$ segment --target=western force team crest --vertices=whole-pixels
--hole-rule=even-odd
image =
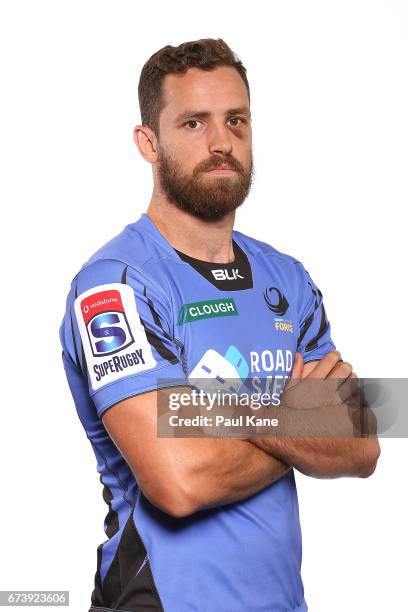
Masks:
[[[96,287],[80,295],[75,302],[75,311],[90,376],[92,388],[96,390],[105,385],[123,377],[152,368],[156,365],[151,349],[137,311],[134,292],[130,286],[120,283],[113,283]]]

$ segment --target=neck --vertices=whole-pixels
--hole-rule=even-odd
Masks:
[[[213,221],[201,220],[182,210],[167,200],[162,194],[154,192],[146,213],[160,232],[174,248],[194,258],[205,261],[221,263],[231,263],[234,259],[234,253],[232,245],[232,232],[235,216],[235,210],[219,220]]]

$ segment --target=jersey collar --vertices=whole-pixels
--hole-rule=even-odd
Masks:
[[[224,291],[234,291],[253,288],[253,282],[251,266],[248,258],[246,254],[233,237],[232,241],[235,258],[233,262],[227,263],[210,262],[197,259],[192,257],[173,248],[166,238],[162,235],[154,223],[146,213],[142,213],[138,223],[139,228],[149,235],[166,253],[170,257],[179,261],[181,260],[192,267],[218,289]]]

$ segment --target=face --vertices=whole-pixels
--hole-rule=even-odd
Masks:
[[[210,221],[221,218],[241,205],[247,196],[251,186],[253,175],[251,120],[247,90],[238,72],[232,67],[220,67],[210,72],[191,67],[185,74],[166,76],[163,83],[163,91],[165,106],[160,115],[158,150],[157,175],[162,189],[172,203],[196,217]]]

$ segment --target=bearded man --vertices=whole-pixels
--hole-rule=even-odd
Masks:
[[[303,612],[307,610],[301,576],[301,539],[294,469],[313,477],[368,476],[373,472],[380,452],[376,438],[267,438],[231,439],[208,437],[162,437],[157,435],[157,398],[159,390],[172,386],[174,393],[190,393],[192,379],[217,380],[221,385],[231,378],[247,388],[258,388],[271,379],[345,378],[355,375],[334,346],[320,291],[299,260],[233,229],[236,209],[246,200],[253,177],[252,138],[249,85],[243,64],[222,39],[204,39],[158,50],[142,67],[139,85],[141,124],[134,129],[134,139],[142,158],[152,166],[153,192],[147,211],[93,255],[73,279],[60,332],[64,365],[78,414],[95,453],[105,500],[110,508],[105,521],[106,540],[99,547],[90,611],[243,612]]]

